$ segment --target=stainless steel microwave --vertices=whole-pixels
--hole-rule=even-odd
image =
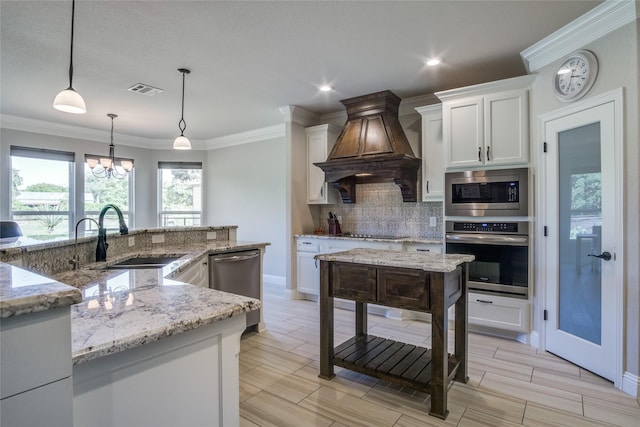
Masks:
[[[519,168],[517,169],[491,170],[480,170],[457,172],[449,172],[445,174],[445,216],[528,216],[528,186],[529,168]]]

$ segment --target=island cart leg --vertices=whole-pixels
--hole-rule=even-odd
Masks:
[[[455,357],[459,365],[454,380],[460,382],[468,383],[469,379],[468,374],[468,315],[467,317],[468,303],[467,287],[468,273],[467,264],[463,263],[461,273],[459,279],[461,283],[462,294],[455,304]]]
[[[367,303],[357,302],[355,304],[355,321],[356,323],[355,328],[355,332],[356,338],[367,334],[368,329],[367,324]]]
[[[431,303],[432,325],[432,352],[431,371],[432,375],[431,382],[431,406],[429,414],[438,418],[444,419],[448,416],[447,403],[448,355],[448,314],[445,302],[445,282],[444,273],[438,273],[432,272],[430,283]]]
[[[325,261],[320,261],[320,353],[320,378],[329,380],[335,376],[333,363],[334,355],[334,315],[333,298],[329,294],[330,285],[329,262]]]

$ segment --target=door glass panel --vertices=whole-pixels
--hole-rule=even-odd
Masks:
[[[601,253],[602,224],[601,189],[600,122],[560,132],[558,140],[559,182],[559,259],[559,329],[596,344],[601,344],[601,260],[587,255]]]

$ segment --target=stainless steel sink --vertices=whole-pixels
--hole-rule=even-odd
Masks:
[[[180,258],[180,256],[173,256],[169,257],[141,257],[131,258],[121,261],[105,268],[109,269],[144,269],[161,268],[170,263]]]

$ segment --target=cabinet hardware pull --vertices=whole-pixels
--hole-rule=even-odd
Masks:
[[[308,241],[303,241],[302,244],[305,245],[310,245],[313,243]]]
[[[494,302],[492,301],[478,299],[476,299],[477,302],[491,304]]]
[[[426,184],[426,193],[429,193],[429,182],[427,179]]]
[[[480,162],[482,161],[481,156],[482,152],[482,148],[480,147],[478,147],[478,161]]]
[[[492,160],[490,158],[490,146],[488,146],[487,149],[486,160],[488,161]]]
[[[324,191],[324,186],[321,186],[320,191],[320,197],[322,198],[324,197],[323,192],[324,192],[323,189]]]
[[[421,252],[430,252],[430,249],[421,248],[417,248],[416,251]]]

